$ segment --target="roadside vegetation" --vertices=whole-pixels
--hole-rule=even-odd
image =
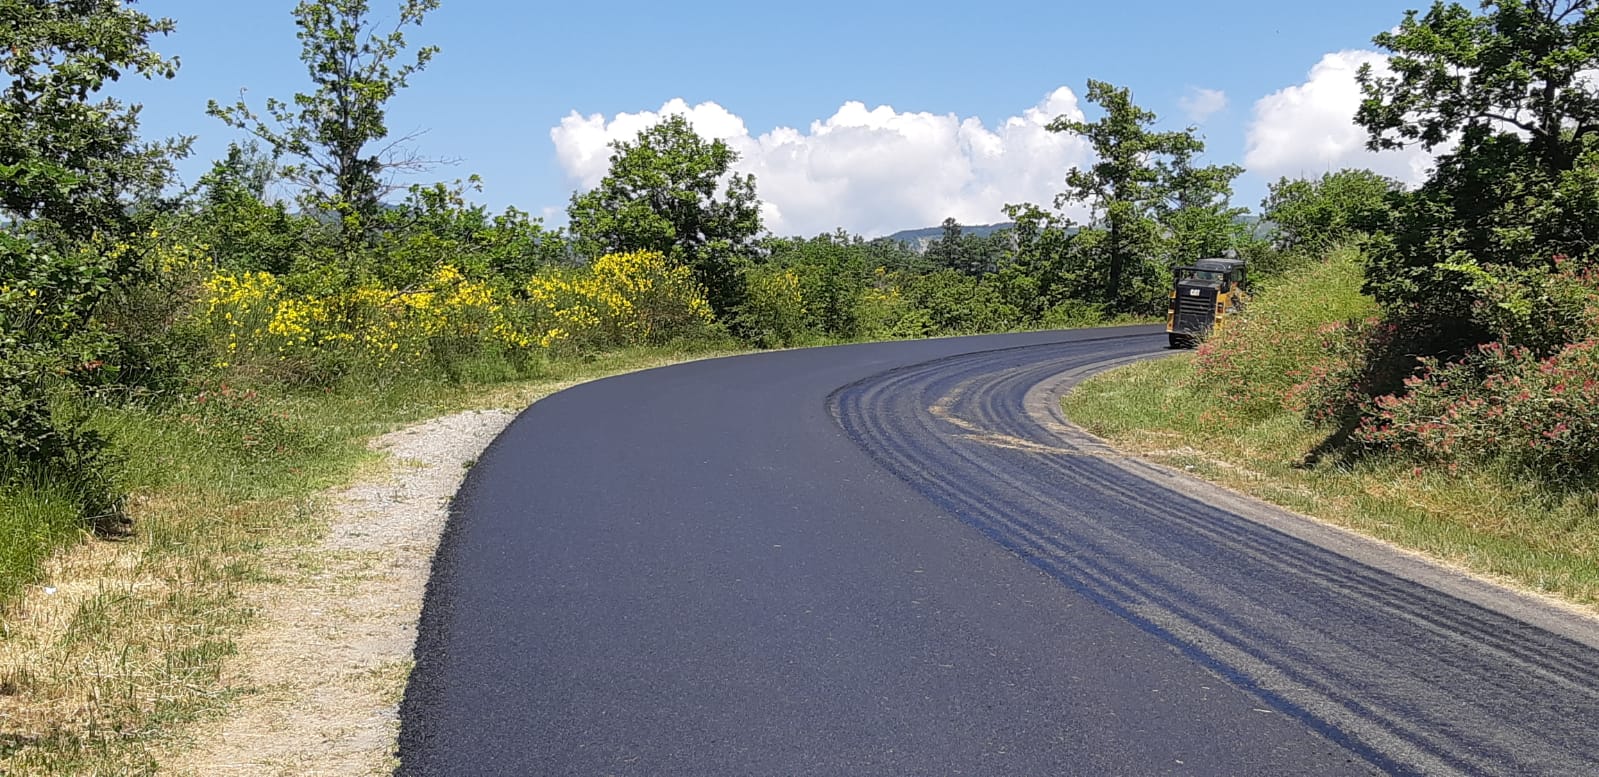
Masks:
[[[1414,192],[1365,170],[1276,183],[1258,216],[1231,202],[1238,166],[1208,164],[1195,131],[1162,131],[1126,88],[1090,80],[1085,96],[1099,118],[1050,124],[1093,145],[1095,165],[1067,171],[1055,202],[1007,206],[1008,227],[982,236],[951,220],[924,246],[846,233],[774,236],[761,225],[758,180],[736,171],[737,153],[673,116],[612,147],[609,173],[594,190],[574,193],[561,229],[512,207],[498,213],[472,201],[479,179],[429,180],[442,161],[423,158],[385,125],[385,108],[443,52],[409,41],[440,0],[404,0],[375,14],[366,0],[303,0],[295,8],[308,91],[258,104],[213,102],[195,126],[237,133],[232,148],[197,181],[179,181],[173,163],[190,153],[188,140],[142,138],[136,108],[105,96],[111,81],[182,77],[157,44],[176,25],[120,0],[0,4],[0,347],[0,773],[147,774],[173,726],[227,705],[217,675],[250,616],[238,591],[275,574],[262,553],[316,538],[319,492],[377,464],[364,441],[402,424],[459,408],[521,405],[568,381],[698,356],[762,348],[1146,321],[1163,311],[1173,267],[1231,251],[1248,260],[1261,288],[1246,320],[1199,351],[1088,384],[1070,409],[1105,434],[1180,453],[1229,477],[1260,474],[1292,505],[1340,504],[1352,526],[1590,602],[1594,564],[1599,310],[1592,231],[1599,228],[1599,96],[1584,78],[1596,58],[1582,3],[1492,3],[1484,16],[1442,4],[1376,39],[1397,55],[1393,75],[1362,74],[1371,141],[1448,147],[1432,180]],[[1080,224],[1064,214],[1077,205],[1092,215]]]
[[[1323,264],[1309,265],[1278,278],[1256,297],[1243,324],[1210,340],[1197,351],[1122,368],[1083,382],[1065,401],[1067,416],[1123,449],[1298,511],[1530,590],[1552,594],[1591,608],[1599,606],[1599,504],[1591,482],[1535,468],[1520,454],[1478,446],[1443,461],[1421,449],[1393,450],[1391,445],[1355,441],[1329,449],[1327,442],[1337,429],[1320,408],[1348,397],[1320,394],[1322,382],[1347,367],[1352,357],[1350,322],[1372,322],[1377,314],[1376,302],[1360,292],[1362,256],[1358,249],[1340,248]],[[1513,432],[1525,444],[1550,428],[1531,425]],[[1469,419],[1450,419],[1443,410],[1429,419],[1431,423],[1469,423]]]
[[[1350,172],[1274,186],[1266,216],[1276,222],[1281,274],[1269,278],[1240,323],[1207,340],[1194,356],[1134,367],[1090,381],[1067,404],[1070,414],[1101,434],[1285,504],[1469,567],[1593,606],[1599,598],[1599,250],[1599,92],[1585,74],[1599,56],[1599,41],[1584,2],[1489,2],[1478,12],[1438,3],[1374,39],[1394,57],[1388,75],[1365,68],[1358,77],[1366,98],[1355,120],[1367,129],[1372,149],[1415,144],[1442,152],[1429,180],[1411,192]]]

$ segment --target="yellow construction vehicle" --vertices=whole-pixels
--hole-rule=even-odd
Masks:
[[[1244,261],[1237,259],[1216,258],[1201,260],[1193,265],[1175,268],[1173,286],[1168,307],[1167,330],[1171,348],[1193,347],[1212,333],[1225,327],[1228,320],[1239,313],[1247,296]]]

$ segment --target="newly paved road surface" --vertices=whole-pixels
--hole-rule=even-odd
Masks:
[[[535,404],[482,456],[457,499],[426,600],[414,674],[402,708],[401,775],[988,775],[1599,774],[1599,630],[1583,620],[1120,455],[1064,424],[1056,399],[1082,373],[1159,352],[1165,335],[1149,327],[868,345],[773,353],[681,365],[583,385]]]

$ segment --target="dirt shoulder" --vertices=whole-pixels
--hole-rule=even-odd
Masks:
[[[398,726],[398,705],[410,670],[417,623],[431,560],[446,519],[448,503],[478,455],[515,415],[502,410],[463,412],[418,424],[373,440],[372,447],[390,455],[391,467],[327,497],[328,532],[312,546],[278,551],[266,563],[280,574],[277,580],[252,588],[246,595],[257,615],[251,629],[237,641],[237,655],[225,667],[224,688],[240,694],[223,715],[192,734],[189,744],[162,759],[165,775],[370,775],[391,773]]]

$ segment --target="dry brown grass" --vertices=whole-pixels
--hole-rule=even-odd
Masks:
[[[129,743],[158,740],[178,725],[225,703],[227,691],[216,684],[221,661],[234,650],[230,636],[251,614],[238,593],[250,575],[248,560],[239,553],[215,552],[220,540],[213,535],[189,554],[151,553],[151,536],[194,528],[195,522],[249,529],[236,506],[219,507],[216,514],[186,512],[180,500],[144,500],[129,511],[135,519],[158,530],[127,541],[89,540],[49,560],[43,585],[30,587],[4,611],[4,639],[0,639],[0,675],[8,692],[0,698],[0,731],[4,731],[3,771],[8,774],[134,774],[148,772],[152,763],[147,749]],[[283,505],[258,505],[259,516],[283,509]]]
[[[374,775],[392,773],[398,704],[410,669],[415,628],[433,551],[446,518],[446,507],[468,465],[513,416],[507,412],[466,412],[426,422],[377,439],[373,446],[392,456],[390,467],[328,497],[327,533],[308,547],[281,547],[267,553],[262,565],[280,572],[279,578],[245,593],[258,616],[238,643],[238,657],[225,663],[222,685],[238,695],[223,716],[190,730],[188,737],[160,758],[163,774],[203,777],[234,775]]]

